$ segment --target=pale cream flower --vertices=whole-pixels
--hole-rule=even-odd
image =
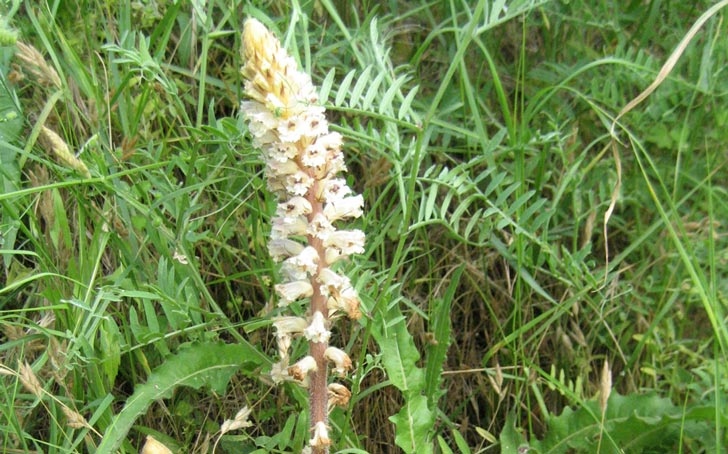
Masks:
[[[349,218],[359,218],[363,213],[362,209],[363,205],[363,195],[357,195],[355,196],[332,200],[327,203],[324,208],[324,215],[332,222],[342,219]]]
[[[316,360],[310,355],[303,358],[293,365],[288,368],[288,374],[295,380],[299,381],[303,381],[307,376],[310,371],[317,371],[317,365]]]
[[[309,228],[309,224],[306,218],[302,216],[297,216],[295,217],[277,217],[273,218],[272,223],[271,238],[275,240],[280,239],[287,238],[291,236],[298,236],[307,235]]]
[[[339,249],[343,255],[359,254],[364,252],[365,234],[360,230],[343,230],[334,232],[329,235],[324,239],[323,243],[325,247]]]
[[[310,282],[311,281],[302,280],[275,285],[275,292],[281,298],[277,306],[287,306],[291,303],[301,298],[310,297],[313,293],[313,288]]]
[[[287,362],[282,361],[273,364],[271,370],[270,375],[274,383],[275,384],[279,384],[285,381],[291,380],[291,377],[288,372],[288,367]]]
[[[307,173],[303,171],[299,171],[294,174],[286,176],[286,188],[290,193],[301,196],[305,195],[312,186],[315,180]]]
[[[301,253],[284,261],[284,263],[290,263],[294,266],[310,274],[312,274],[316,272],[318,265],[319,258],[317,250],[311,246],[306,246]]]
[[[317,279],[321,284],[320,290],[323,295],[337,295],[345,288],[351,287],[351,283],[348,277],[338,273],[329,268],[322,268],[319,272]]]
[[[146,436],[146,441],[140,452],[142,454],[172,454],[172,451],[166,446],[160,442],[150,435]]]
[[[277,177],[282,176],[293,175],[302,171],[295,161],[291,160],[280,161],[278,160],[270,160],[266,163],[271,174],[275,175]]]
[[[335,227],[332,224],[326,216],[322,213],[317,213],[309,223],[308,222],[307,234],[323,240],[336,231]]]
[[[289,316],[274,317],[273,325],[278,336],[286,334],[301,334],[308,325],[307,320],[301,317]]]
[[[299,154],[299,149],[297,144],[275,141],[267,146],[266,149],[269,161],[285,162],[289,160],[294,160]]]
[[[298,142],[304,137],[315,137],[328,132],[328,124],[324,115],[324,108],[320,106],[309,106],[301,115],[295,116],[291,116],[285,121],[279,123],[277,128],[278,136],[282,142]]]
[[[325,149],[319,146],[314,143],[307,146],[301,155],[301,161],[303,165],[312,168],[318,168],[325,165],[328,157]]]
[[[352,193],[351,189],[343,178],[333,178],[321,182],[318,187],[318,191],[316,195],[317,199],[323,202],[330,202],[342,199]]]
[[[335,347],[330,346],[325,350],[324,357],[335,364],[334,372],[341,376],[345,376],[348,370],[352,369],[352,364],[351,360],[347,354],[342,350]]]
[[[282,333],[276,336],[278,352],[280,358],[282,363],[285,363],[287,368],[289,357],[289,352],[292,342],[292,334],[287,334]]]
[[[288,261],[291,259],[288,259],[283,262],[280,269],[282,280],[285,282],[296,281],[300,281],[308,279],[309,277],[306,271],[300,267],[297,263]]]
[[[299,196],[295,196],[286,201],[279,203],[276,210],[276,215],[282,217],[294,217],[311,214],[312,209],[311,203],[306,198]]]
[[[324,316],[320,311],[316,311],[313,315],[310,325],[304,329],[303,333],[307,340],[317,343],[327,343],[332,333],[326,328],[326,322]]]
[[[336,263],[338,261],[346,258],[349,256],[344,255],[340,249],[336,248],[326,248],[324,257],[327,263],[330,264]]]
[[[314,426],[313,431],[313,438],[309,442],[310,447],[322,447],[331,445],[331,441],[329,437],[327,425],[322,421],[318,421]]]
[[[281,260],[301,253],[305,247],[304,245],[294,240],[289,239],[286,237],[281,237],[283,238],[273,239],[268,242],[268,247],[269,253],[272,259],[277,262],[281,261]]]

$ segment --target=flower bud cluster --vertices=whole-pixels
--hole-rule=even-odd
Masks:
[[[313,385],[312,374],[326,374],[329,363],[337,375],[344,376],[352,367],[350,358],[344,351],[328,345],[332,318],[342,315],[358,320],[360,300],[348,277],[330,267],[354,253],[363,253],[365,236],[361,230],[339,230],[336,223],[362,216],[363,197],[355,195],[344,179],[336,175],[346,170],[342,152],[342,135],[329,130],[323,107],[317,105],[318,97],[309,75],[298,70],[297,64],[281,46],[278,40],[256,19],[248,19],[244,25],[243,40],[246,63],[242,70],[245,80],[245,93],[249,99],[240,104],[255,146],[263,151],[268,189],[277,195],[279,201],[273,218],[269,250],[271,257],[281,264],[282,281],[274,286],[280,308],[302,301],[310,303],[306,318],[287,316],[274,318],[279,358],[270,373],[275,383],[290,379],[310,388],[312,437],[309,443],[314,453],[325,452],[330,442],[326,422],[327,408],[348,403],[350,392],[342,385],[321,380]],[[309,341],[310,354],[291,365],[288,353],[294,336],[303,336]],[[323,406],[321,412],[314,409],[314,405]]]

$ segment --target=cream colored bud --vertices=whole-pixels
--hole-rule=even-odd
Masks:
[[[274,285],[276,293],[281,299],[278,304],[280,307],[287,306],[294,301],[302,298],[309,297],[313,294],[313,288],[309,281],[295,281],[287,283]]]
[[[275,317],[274,319],[273,326],[275,327],[277,335],[292,334],[298,334],[302,333],[307,326],[308,322],[304,318],[291,316],[283,316],[281,317]]]

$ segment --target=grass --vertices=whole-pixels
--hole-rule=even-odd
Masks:
[[[0,390],[0,448],[5,452],[111,452],[113,436],[121,452],[138,452],[147,434],[182,452],[298,452],[308,439],[305,392],[291,386],[274,387],[266,377],[276,350],[269,319],[277,313],[272,288],[277,271],[265,248],[274,199],[266,193],[260,158],[237,111],[242,92],[240,38],[243,19],[252,14],[271,28],[322,89],[330,121],[344,136],[350,186],[364,194],[367,252],[346,265],[362,297],[366,315],[360,322],[338,325],[334,335],[356,363],[350,407],[331,413],[335,452],[515,453],[527,445],[536,452],[724,452],[726,444],[726,243],[727,46],[724,10],[706,22],[660,87],[610,128],[619,111],[654,80],[663,63],[711,2],[589,2],[523,1],[503,2],[357,2],[353,8],[341,2],[85,2],[72,7],[70,2],[5,2],[1,32],[38,49],[21,61],[17,46],[0,47],[0,127],[0,277]],[[44,125],[57,133],[89,171],[88,177],[54,148],[42,131]],[[247,404],[253,427],[220,436],[220,426]],[[612,396],[605,410],[597,403],[605,360],[610,364]]]

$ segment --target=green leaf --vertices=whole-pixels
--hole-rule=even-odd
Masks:
[[[548,430],[543,440],[534,440],[532,444],[541,454],[564,454],[574,452],[600,452],[600,454],[635,454],[647,452],[677,452],[682,439],[686,437],[694,439],[710,439],[715,429],[711,422],[716,414],[710,413],[685,411],[684,407],[675,407],[669,399],[660,397],[655,393],[623,396],[613,392],[609,400],[603,420],[597,401],[587,401],[577,411],[567,407],[560,416],[553,416],[548,419]]]
[[[453,274],[444,296],[433,301],[433,309],[430,315],[430,329],[434,335],[434,344],[427,347],[427,357],[425,373],[425,394],[429,400],[429,408],[434,410],[437,406],[437,402],[444,392],[440,390],[443,366],[451,340],[450,336],[451,332],[450,313],[455,296],[465,265],[461,265]]]
[[[519,454],[518,448],[522,446],[528,446],[524,437],[518,430],[515,425],[515,416],[511,411],[507,416],[503,430],[501,431],[499,439],[501,447],[501,454]]]
[[[145,383],[137,386],[132,396],[128,398],[124,407],[107,429],[96,454],[110,454],[118,449],[137,418],[146,412],[151,403],[158,399],[171,397],[174,390],[179,386],[187,386],[199,389],[204,386],[208,386],[218,394],[223,394],[232,375],[244,365],[249,365],[253,362],[246,346],[239,344],[227,344],[208,342],[193,345],[170,357],[152,372]]]
[[[456,444],[461,454],[471,454],[471,450],[468,446],[466,441],[459,431],[453,429],[452,433]]]
[[[418,393],[423,389],[424,381],[424,374],[422,369],[416,366],[420,356],[408,331],[404,319],[400,319],[395,325],[385,329],[385,333],[374,333],[382,353],[382,363],[392,384],[405,394],[410,393]]]
[[[442,436],[438,435],[437,439],[440,450],[443,454],[453,454],[453,452],[449,446],[447,444]]]
[[[395,443],[407,453],[412,454],[429,454],[433,452],[433,447],[429,437],[435,421],[434,414],[427,406],[427,398],[421,394],[413,397],[407,398],[405,404],[397,415],[392,416],[389,418],[396,426],[397,430],[396,432]]]

